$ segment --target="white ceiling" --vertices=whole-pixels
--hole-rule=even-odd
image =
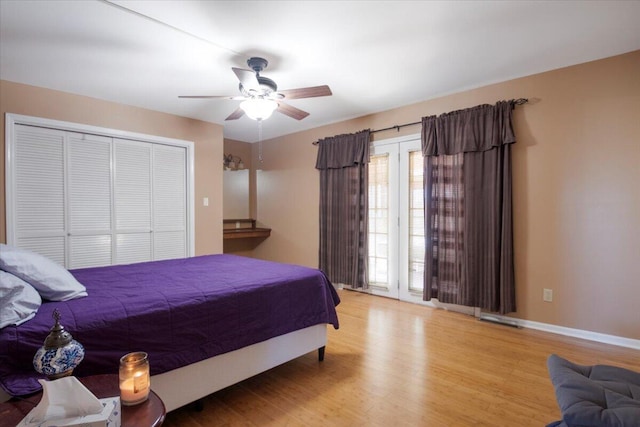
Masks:
[[[252,56],[262,56],[271,62],[262,75],[275,80],[281,90],[329,84],[334,96],[288,101],[292,105],[311,114],[301,122],[277,113],[263,123],[263,138],[266,139],[393,108],[476,87],[640,49],[640,1],[248,1],[103,1],[99,0],[41,1],[0,0],[0,78],[203,120],[223,125],[225,138],[253,142],[258,138],[257,123],[245,116],[233,122],[223,120],[238,107],[239,101],[179,99],[177,95],[238,95],[238,81],[230,67],[248,68],[245,61]]]

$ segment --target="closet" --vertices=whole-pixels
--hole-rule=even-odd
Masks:
[[[192,255],[190,201],[189,157],[192,144],[186,141],[171,141],[145,136],[140,139],[122,138],[123,132],[87,127],[85,132],[38,125],[17,122],[11,123],[11,138],[7,139],[9,160],[7,174],[7,227],[8,243],[40,253],[70,269],[185,257]]]

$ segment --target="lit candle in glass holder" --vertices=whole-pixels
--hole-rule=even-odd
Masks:
[[[132,406],[143,402],[147,400],[150,388],[149,368],[148,355],[144,352],[135,352],[125,355],[120,359],[119,378],[119,385],[120,389],[121,403],[126,406]]]

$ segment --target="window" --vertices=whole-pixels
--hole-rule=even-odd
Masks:
[[[424,211],[423,155],[421,151],[410,151],[408,154],[409,171],[408,184],[409,193],[408,194],[408,239],[409,243],[408,248],[408,290],[413,293],[422,293],[423,284],[425,246]]]
[[[369,234],[368,238],[369,244],[369,285],[387,287],[389,280],[389,208],[389,152],[371,156],[369,167],[369,184],[368,193],[369,207],[368,211],[369,217]]]

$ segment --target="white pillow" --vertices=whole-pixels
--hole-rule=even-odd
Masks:
[[[7,272],[0,270],[0,329],[13,324],[18,325],[34,317],[42,302],[41,298],[37,291],[30,285],[21,279]]]
[[[36,253],[23,249],[3,244],[0,244],[0,269],[10,273],[24,280],[35,288],[43,299],[54,301],[66,301],[80,297],[87,296],[86,288],[81,284],[64,268],[50,259]]]

